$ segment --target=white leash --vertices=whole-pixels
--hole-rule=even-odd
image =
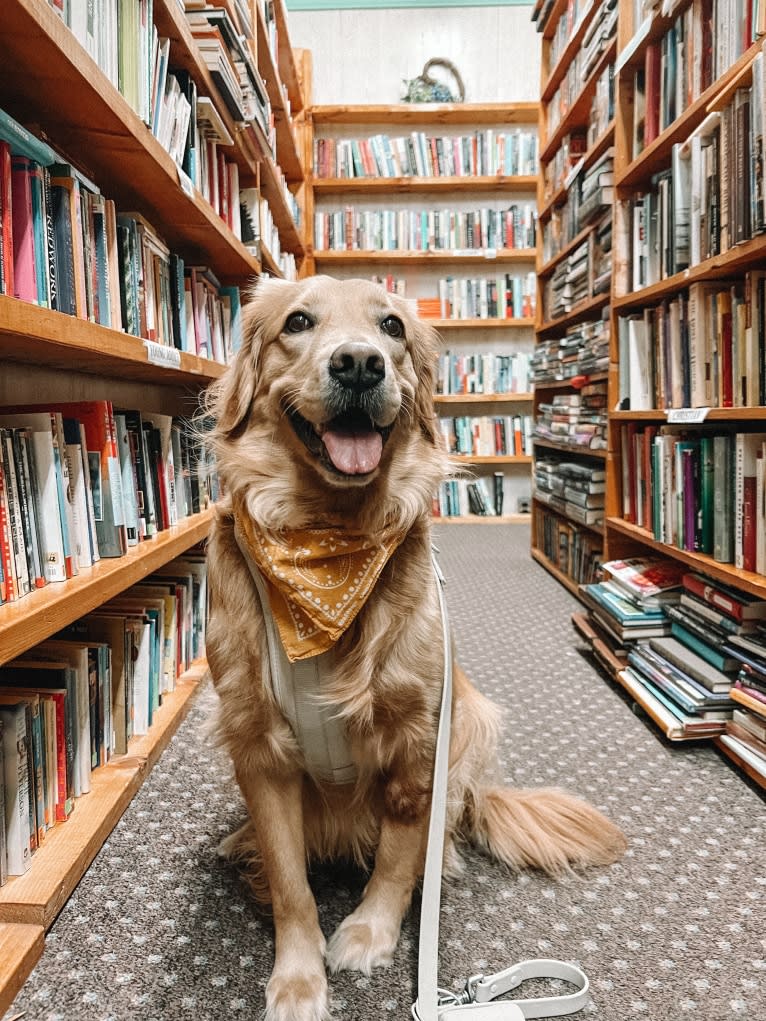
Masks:
[[[446,815],[452,694],[452,653],[444,586],[444,577],[433,554],[443,627],[444,677],[437,737],[427,852],[423,884],[419,944],[418,977],[418,998],[411,1008],[415,1021],[461,1021],[473,1014],[480,1016],[480,1021],[521,1021],[525,1018],[544,1018],[568,1015],[583,1008],[589,1001],[589,981],[583,971],[574,965],[556,960],[538,959],[525,961],[490,976],[478,975],[468,978],[463,993],[457,994],[437,987],[441,879]],[[574,993],[557,996],[498,1002],[493,1001],[531,978],[548,978],[564,980],[578,987]]]

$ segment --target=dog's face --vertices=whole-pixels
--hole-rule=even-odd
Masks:
[[[407,450],[412,456],[418,448],[435,452],[437,445],[432,393],[436,353],[436,334],[413,315],[409,302],[368,281],[315,277],[293,283],[267,279],[258,284],[244,315],[244,345],[217,390],[213,411],[217,419],[216,446],[225,471],[234,466],[230,454],[236,448],[238,477],[251,456],[270,476],[274,472],[265,465],[278,450],[284,470],[286,454],[291,466],[299,468],[304,486],[309,472],[318,486],[348,493],[374,485]]]

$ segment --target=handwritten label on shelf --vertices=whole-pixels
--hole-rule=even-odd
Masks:
[[[690,408],[668,409],[667,414],[667,422],[670,424],[699,424],[703,422],[711,409],[704,406],[704,408]]]
[[[181,352],[176,348],[161,344],[148,340],[144,340],[144,345],[147,351],[147,355],[148,361],[152,364],[167,367],[180,368],[181,360]]]
[[[191,198],[195,197],[193,182],[183,169],[181,167],[177,167],[179,182],[180,186],[186,195]]]

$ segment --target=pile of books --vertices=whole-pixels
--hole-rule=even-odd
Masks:
[[[613,196],[614,172],[614,148],[610,147],[598,161],[579,177],[579,202],[577,214],[578,229],[582,229],[598,214],[607,206],[611,207]]]
[[[558,264],[544,286],[544,302],[545,318],[553,320],[564,315],[589,296],[590,290],[590,241],[587,237],[575,250]]]
[[[609,319],[582,322],[569,327],[563,336],[539,342],[530,357],[530,366],[534,383],[565,381],[581,375],[588,375],[607,370],[609,359]]]
[[[556,394],[550,401],[538,404],[538,416],[535,422],[534,436],[573,447],[596,449],[606,449],[607,412],[606,407],[606,382],[584,385],[579,393]]]
[[[6,765],[0,772],[0,825],[0,886],[8,876],[26,873],[52,825],[66,820],[76,808],[78,798],[91,792],[91,774],[114,756],[127,753],[130,737],[146,734],[165,695],[173,690],[179,676],[204,653],[207,610],[207,570],[204,552],[195,548],[53,637],[0,667],[0,762]]]
[[[589,465],[583,462],[569,462],[551,458],[538,458],[535,463],[535,498],[580,523],[594,526],[603,523],[605,491],[605,472],[602,465]]]

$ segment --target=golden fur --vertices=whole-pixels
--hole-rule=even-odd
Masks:
[[[217,422],[212,441],[225,491],[210,538],[211,615],[207,657],[220,700],[219,727],[249,811],[249,822],[222,844],[222,852],[249,862],[256,894],[271,901],[276,935],[275,967],[266,992],[266,1021],[320,1021],[328,1016],[326,968],[364,971],[389,963],[424,860],[436,726],[443,667],[440,617],[430,558],[431,496],[450,468],[438,442],[432,399],[437,335],[415,317],[409,303],[366,281],[315,277],[296,283],[263,280],[244,312],[244,342],[233,364],[213,391],[209,407]],[[298,745],[271,692],[262,613],[248,569],[234,538],[232,506],[237,503],[265,529],[276,531],[326,523],[373,536],[394,525],[407,533],[358,617],[339,642],[325,698],[343,720],[359,775],[355,784],[336,789],[308,776]],[[555,874],[573,866],[611,863],[625,850],[623,834],[587,803],[557,790],[509,790],[490,784],[499,713],[455,667],[446,866],[460,867],[456,844],[469,840],[513,867],[533,866]],[[325,945],[306,873],[306,860],[351,857],[374,868],[360,904]],[[358,424],[337,429],[334,417],[343,403],[360,404],[387,439],[382,446]],[[355,372],[370,371],[378,382],[354,389]]]

